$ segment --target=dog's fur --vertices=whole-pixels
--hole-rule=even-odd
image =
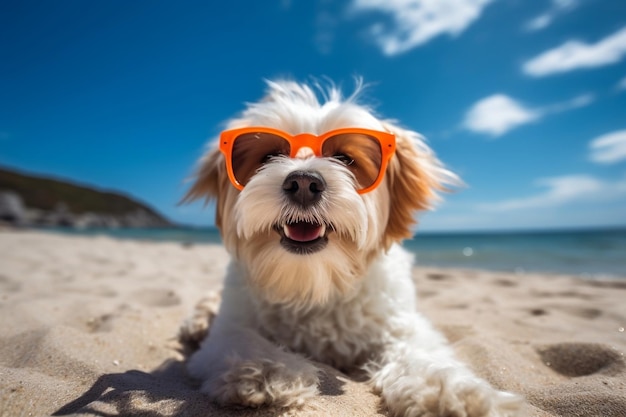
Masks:
[[[381,395],[392,416],[513,416],[519,413],[521,401],[516,396],[493,389],[456,360],[443,337],[416,310],[415,289],[411,276],[412,258],[398,245],[402,239],[411,237],[415,211],[429,208],[445,184],[456,182],[456,177],[446,170],[417,133],[398,127],[395,123],[377,118],[369,108],[357,103],[356,94],[344,99],[336,88],[318,89],[325,102],[320,103],[315,89],[291,81],[268,82],[268,93],[259,103],[249,104],[242,114],[228,123],[227,128],[266,126],[293,133],[321,133],[339,128],[356,127],[391,132],[396,136],[397,148],[381,185],[369,193],[357,194],[352,174],[341,164],[304,152],[295,158],[273,158],[239,191],[229,182],[223,155],[213,146],[202,159],[196,179],[186,199],[216,198],[216,223],[232,258],[224,285],[220,310],[199,350],[188,361],[189,374],[203,381],[201,390],[222,405],[297,407],[318,393],[318,368],[308,359],[329,364],[343,371],[365,370],[372,388]],[[291,253],[281,246],[275,227],[296,220],[326,224],[328,244],[324,249],[310,254]],[[294,171],[319,172],[328,184],[320,201],[308,208],[299,207],[285,197],[282,185],[287,175]]]

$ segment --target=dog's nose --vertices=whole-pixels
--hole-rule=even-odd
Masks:
[[[300,171],[294,171],[288,175],[285,179],[282,187],[285,194],[294,202],[304,207],[310,206],[320,200],[322,193],[326,188],[326,183],[322,176],[318,172]]]

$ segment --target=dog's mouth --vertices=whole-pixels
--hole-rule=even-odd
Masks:
[[[281,237],[281,245],[290,252],[298,254],[311,254],[319,251],[325,248],[328,243],[327,233],[332,230],[324,224],[304,221],[288,223],[281,226],[276,225],[274,229],[278,232]]]

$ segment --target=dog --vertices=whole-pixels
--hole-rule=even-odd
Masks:
[[[459,179],[445,168],[419,134],[376,116],[373,110],[359,101],[363,86],[359,81],[353,94],[344,98],[338,87],[301,84],[291,81],[267,81],[267,94],[258,102],[249,104],[239,116],[229,121],[217,141],[202,158],[185,200],[216,199],[216,224],[231,258],[222,293],[222,303],[208,335],[188,361],[189,375],[202,381],[201,391],[223,406],[299,408],[318,393],[319,371],[314,362],[328,364],[346,373],[364,371],[373,390],[381,396],[391,416],[520,416],[522,401],[518,396],[496,390],[458,361],[442,335],[416,310],[415,287],[411,277],[412,257],[400,247],[401,240],[412,237],[416,212],[431,208],[441,192]]]

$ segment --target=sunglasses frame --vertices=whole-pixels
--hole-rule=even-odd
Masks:
[[[377,178],[371,185],[362,189],[356,189],[357,193],[362,194],[366,193],[376,188],[381,183],[389,161],[394,153],[396,148],[395,135],[385,132],[361,128],[344,128],[332,130],[318,136],[310,133],[305,133],[294,135],[288,133],[277,129],[257,126],[232,129],[221,132],[219,148],[225,157],[228,176],[232,184],[239,190],[243,190],[244,186],[236,179],[232,164],[232,151],[236,140],[239,136],[250,133],[265,133],[277,136],[287,141],[290,146],[290,158],[295,158],[299,150],[304,147],[310,148],[316,157],[323,157],[322,152],[324,142],[328,139],[341,134],[362,134],[375,138],[379,143],[381,150],[381,163]]]

